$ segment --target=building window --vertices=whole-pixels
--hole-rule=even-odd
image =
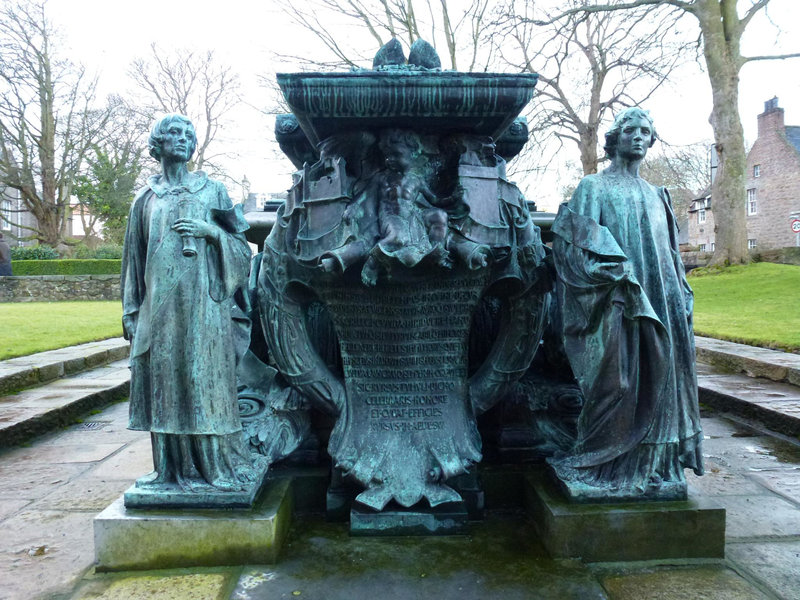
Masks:
[[[697,220],[698,224],[702,224],[705,223],[706,219],[706,213],[705,209],[700,209],[697,213]]]
[[[705,243],[701,243],[699,246],[699,251],[702,252],[706,252],[706,245]]]
[[[759,178],[760,176],[760,165],[754,165],[753,170],[753,177],[755,178]]]
[[[0,202],[0,230],[9,231],[11,230],[12,222],[12,215],[13,211],[12,206],[12,201],[5,199]]]
[[[748,239],[748,249],[755,249],[757,245],[757,240],[755,239]]]
[[[747,216],[754,215],[757,213],[757,209],[756,190],[753,188],[747,190]]]
[[[711,245],[711,251],[714,252],[715,250],[715,242],[712,242]]]

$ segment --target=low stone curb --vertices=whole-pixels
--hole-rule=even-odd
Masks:
[[[710,338],[696,336],[695,341],[698,361],[708,364],[730,373],[744,373],[751,377],[762,377],[773,381],[789,383],[796,386],[800,386],[800,355],[788,353]]]
[[[129,380],[110,387],[89,393],[73,401],[51,409],[41,414],[28,418],[21,422],[0,428],[0,448],[7,448],[20,445],[34,438],[74,423],[77,418],[93,410],[102,408],[127,397],[129,393]]]
[[[77,373],[128,357],[130,346],[122,337],[96,342],[0,361],[0,397],[24,389],[37,386],[59,378]]]
[[[750,420],[757,421],[769,429],[793,437],[800,437],[800,389],[786,384],[780,384],[762,379],[755,379],[740,375],[721,375],[709,377],[698,377],[699,402],[717,411],[729,413]],[[736,388],[743,388],[749,384],[759,385],[764,391],[760,394],[753,394],[747,391],[743,393]]]

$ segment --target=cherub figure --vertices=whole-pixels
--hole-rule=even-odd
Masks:
[[[386,171],[378,192],[378,218],[380,238],[370,253],[362,271],[362,281],[367,285],[375,285],[382,265],[390,265],[393,258],[408,267],[412,267],[430,255],[439,265],[450,268],[451,264],[445,245],[447,234],[448,214],[437,206],[438,201],[428,182],[431,168],[423,153],[419,137],[413,133],[392,129],[382,132],[379,142],[379,147],[385,158]]]

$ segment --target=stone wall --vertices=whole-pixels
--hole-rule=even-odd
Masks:
[[[70,300],[120,300],[120,275],[54,275],[45,276],[0,277],[0,302],[40,302]]]

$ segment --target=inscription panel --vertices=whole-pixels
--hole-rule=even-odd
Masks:
[[[343,366],[353,408],[361,416],[369,432],[445,431],[448,414],[444,407],[453,402],[463,403],[466,389],[466,343],[473,311],[480,296],[481,284],[475,285],[475,277],[448,282],[446,289],[436,282],[383,288],[377,293],[373,290],[329,290],[324,296],[332,311],[341,345]]]
[[[451,501],[459,495],[440,484],[445,480],[462,472],[480,458],[480,442],[468,398],[467,371],[467,344],[472,315],[485,285],[486,274],[471,275],[459,278],[408,285],[388,285],[379,289],[370,288],[348,289],[335,288],[319,291],[330,310],[340,343],[347,396],[347,405],[341,428],[332,435],[329,450],[338,465],[370,488],[377,507],[388,498],[408,498],[411,490],[436,502]]]

